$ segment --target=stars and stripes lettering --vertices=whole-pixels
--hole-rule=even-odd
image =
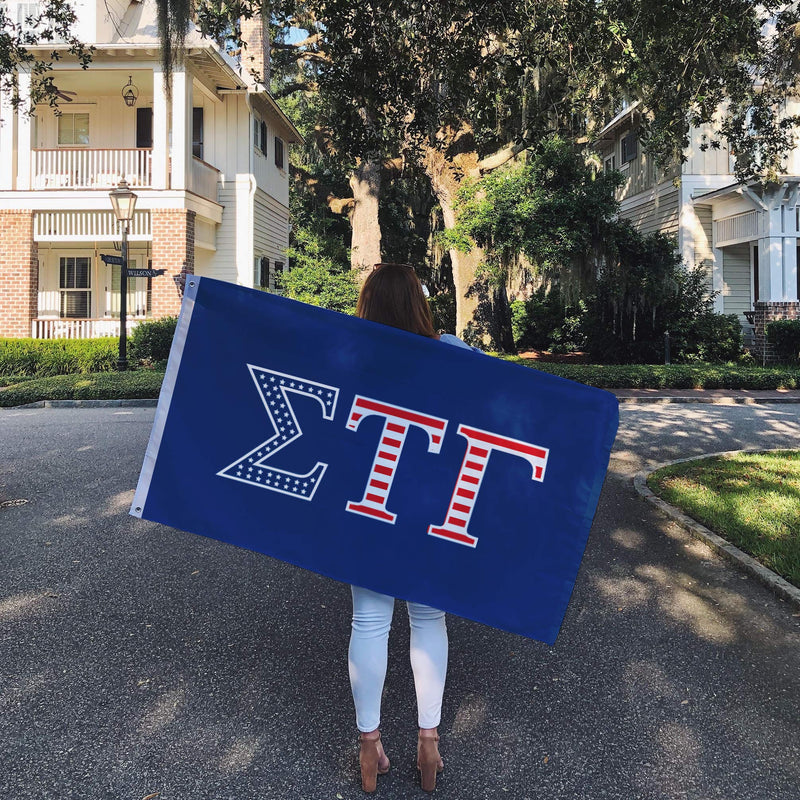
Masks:
[[[532,466],[532,480],[543,482],[549,450],[518,440],[459,424],[457,433],[467,439],[467,448],[444,521],[441,525],[429,525],[428,534],[475,548],[479,539],[468,532],[469,523],[480,489],[491,452],[495,450],[523,458]]]
[[[256,385],[269,417],[273,432],[271,436],[233,463],[219,471],[217,475],[290,496],[306,500],[312,499],[327,468],[327,464],[319,462],[309,471],[301,474],[277,468],[266,464],[276,453],[301,437],[302,431],[290,400],[290,394],[312,398],[320,404],[324,420],[333,420],[339,392],[338,388],[299,377],[251,365],[247,366]]]
[[[345,505],[347,511],[389,523],[394,524],[397,515],[387,510],[386,505],[409,426],[421,427],[428,435],[428,452],[439,453],[447,424],[447,420],[357,395],[354,400],[346,427],[352,431],[356,431],[362,418],[372,415],[384,417],[385,421],[363,497],[360,502],[350,501]]]

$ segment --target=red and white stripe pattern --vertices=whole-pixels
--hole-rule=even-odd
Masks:
[[[439,453],[448,421],[409,409],[357,395],[354,400],[346,427],[354,432],[363,418],[372,414],[386,418],[363,498],[360,502],[350,501],[346,504],[346,511],[363,515],[389,523],[394,524],[397,515],[387,510],[386,504],[408,430],[411,425],[423,428],[428,434],[428,452]]]
[[[549,450],[544,448],[461,424],[456,432],[467,439],[468,444],[444,523],[438,526],[431,525],[428,529],[428,534],[473,547],[477,545],[478,538],[469,534],[468,526],[482,482],[491,452],[496,450],[523,458],[531,464],[533,471],[532,479],[540,482],[544,480],[544,476]]]

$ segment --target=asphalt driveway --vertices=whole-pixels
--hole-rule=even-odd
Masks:
[[[363,797],[357,778],[356,741],[346,668],[349,594],[347,587],[272,559],[130,517],[128,510],[153,417],[153,408],[10,410],[0,412],[0,501],[28,500],[0,508],[0,788],[13,800],[44,799],[140,800],[156,793],[160,800]],[[674,458],[748,447],[800,447],[800,405],[771,406],[622,406],[620,432],[576,589],[557,644],[551,647],[450,616],[451,657],[441,734],[446,767],[435,796],[443,798],[644,799],[797,800],[800,792],[800,614],[677,529],[635,493],[630,478],[639,470]],[[397,605],[382,728],[393,771],[379,782],[377,798],[423,797],[414,770],[415,722],[405,612]]]

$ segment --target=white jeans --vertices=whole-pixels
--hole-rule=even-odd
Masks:
[[[387,670],[388,640],[394,608],[394,598],[352,585],[353,615],[349,654],[349,673],[359,732],[369,732],[379,728],[382,691]],[[433,728],[439,726],[447,665],[448,643],[444,612],[421,604],[408,601],[410,628],[410,658],[415,682],[419,728]]]

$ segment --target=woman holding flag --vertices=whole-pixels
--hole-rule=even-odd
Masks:
[[[395,598],[352,585],[353,613],[349,655],[349,673],[360,738],[360,764],[363,790],[367,792],[376,791],[377,775],[388,773],[390,764],[381,743],[380,724],[380,708],[388,657],[388,640],[394,608]],[[407,604],[410,624],[410,657],[416,692],[419,730],[417,760],[423,790],[434,791],[437,775],[444,766],[438,750],[438,731],[447,666],[448,642],[444,612],[409,600]],[[422,286],[412,266],[403,264],[377,264],[365,281],[359,297],[357,311],[359,317],[462,347],[469,347],[456,337],[448,334],[439,336],[435,333],[431,314]]]

